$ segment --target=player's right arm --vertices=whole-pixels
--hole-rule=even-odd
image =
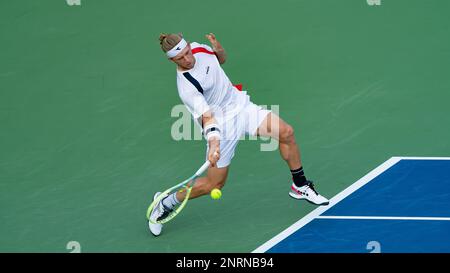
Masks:
[[[211,163],[212,166],[215,166],[216,162],[220,159],[220,130],[214,117],[211,111],[207,111],[201,116],[204,133],[206,138],[207,138],[209,149],[208,155],[208,159]]]
[[[220,157],[220,128],[209,106],[204,97],[201,93],[194,89],[188,88],[184,88],[179,93],[181,99],[187,108],[196,120],[202,125],[203,133],[208,143],[209,150],[208,155],[208,159],[211,163],[212,166],[215,166]]]

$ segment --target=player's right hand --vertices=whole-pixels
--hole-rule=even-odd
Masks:
[[[213,167],[217,167],[216,166],[217,161],[220,159],[220,150],[219,141],[214,141],[214,140],[209,143],[209,148],[208,159],[211,163],[212,168]],[[215,142],[217,143],[214,143]]]

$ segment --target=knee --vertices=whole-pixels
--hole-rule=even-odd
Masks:
[[[216,185],[215,188],[220,189],[222,189],[224,187],[226,180],[227,179],[224,179],[219,181],[214,185]]]
[[[294,131],[293,127],[289,125],[286,125],[280,133],[280,142],[285,143],[291,143],[295,142]]]
[[[222,189],[224,187],[226,180],[226,178],[222,178],[224,179],[220,179],[209,181],[209,182],[206,189],[207,193],[211,192],[214,189]]]

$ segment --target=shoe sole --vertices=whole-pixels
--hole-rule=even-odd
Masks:
[[[161,233],[157,235],[152,232],[150,228],[150,222],[148,219],[148,224],[150,233],[155,237],[159,237],[159,236]]]
[[[306,198],[298,198],[290,194],[292,193],[289,193],[289,195],[289,196],[294,199],[297,200],[305,200],[309,203],[317,206],[322,206],[329,205],[329,202],[322,203],[318,204],[311,201]]]

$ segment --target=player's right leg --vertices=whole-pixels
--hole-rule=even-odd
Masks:
[[[234,126],[235,124],[231,123],[232,126],[223,126],[223,138],[220,142],[220,158],[216,164],[216,167],[212,167],[208,168],[207,176],[198,178],[192,189],[189,199],[193,199],[208,194],[215,188],[221,189],[225,184],[228,174],[229,166],[234,155],[234,151],[239,141],[239,139],[242,134],[243,126]],[[172,209],[185,199],[186,193],[185,191],[180,191],[166,197],[158,204],[154,208],[150,215],[151,219],[163,219],[165,215],[168,215]],[[161,232],[162,228],[162,224],[154,224],[149,221],[149,226],[152,233],[157,237]],[[208,152],[208,146],[207,149],[205,158],[207,158]],[[156,198],[158,193],[153,197]]]
[[[189,199],[193,199],[203,195],[207,195],[215,188],[221,189],[224,185],[226,181],[228,173],[229,166],[227,166],[222,168],[210,167],[206,176],[204,177],[197,178],[196,182],[190,194]],[[174,194],[167,197],[157,204],[155,206],[153,210],[150,215],[149,228],[152,234],[156,236],[160,235],[163,225],[158,223],[152,223],[163,219],[171,212],[173,208],[179,204],[184,199],[186,195],[186,191],[179,191]],[[155,194],[153,201],[157,198],[160,192]]]
[[[212,190],[216,188],[221,190],[227,180],[229,166],[221,168],[213,167],[208,168],[207,176],[198,178],[197,179],[189,197],[189,199],[193,199],[201,196],[209,194]],[[176,196],[178,200],[184,200],[186,193],[185,191],[179,191]]]
[[[224,138],[220,142],[220,158],[216,164],[216,167],[209,167],[208,171],[206,176],[198,178],[191,192],[189,199],[193,199],[201,196],[209,194],[214,188],[221,189],[224,185],[228,175],[229,166],[234,156],[234,151],[239,141],[240,134],[236,131],[231,132],[231,137],[227,134],[227,130],[224,130]],[[176,197],[177,200],[184,200],[186,194],[184,190],[180,192],[177,192]],[[207,148],[205,157],[207,157],[209,149]]]

